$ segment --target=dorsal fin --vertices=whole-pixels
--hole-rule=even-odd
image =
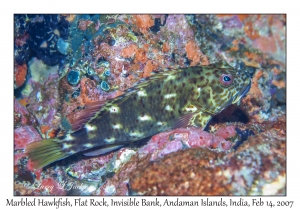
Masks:
[[[212,64],[214,66],[217,68],[234,68],[228,64],[225,60],[221,60],[219,61],[218,61]]]
[[[67,116],[68,122],[70,123],[72,130],[72,131],[76,131],[82,128],[91,118],[95,116],[96,113],[98,113],[107,101],[107,100],[103,101],[99,101],[90,103],[85,106],[85,109],[83,109],[74,113],[71,113],[71,114]]]
[[[174,69],[166,71],[161,71],[156,73],[152,73],[154,74],[146,78],[144,78],[135,83],[133,87],[131,87],[137,89],[142,88],[151,84],[152,83],[157,81],[158,80],[163,80],[167,78],[169,77],[167,76],[172,76],[179,75],[182,70],[183,69]]]

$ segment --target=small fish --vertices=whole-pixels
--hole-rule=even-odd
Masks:
[[[26,107],[30,104],[30,99],[26,98],[24,98],[17,101],[23,106]]]
[[[224,62],[220,62],[206,66],[198,66],[179,69],[156,73],[148,78],[143,79],[122,95],[105,102],[96,102],[87,104],[85,108],[80,114],[78,118],[70,123],[73,132],[61,137],[34,142],[27,146],[26,151],[33,162],[36,168],[41,168],[51,163],[82,151],[88,156],[103,154],[121,147],[128,142],[137,141],[164,131],[181,127],[187,127],[198,126],[204,128],[212,117],[231,104],[237,103],[249,90],[251,85],[251,78],[249,74],[245,72],[236,70]]]

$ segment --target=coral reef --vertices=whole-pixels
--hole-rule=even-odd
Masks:
[[[139,167],[132,172],[130,176],[130,187],[133,194],[146,195],[272,195],[276,194],[280,195],[285,194],[286,164],[286,144],[284,135],[274,129],[266,131],[248,139],[246,143],[242,144],[237,151],[227,154],[223,152],[217,152],[202,148],[191,148],[167,155],[161,159]]]
[[[26,145],[34,141],[42,140],[41,139],[41,137],[37,131],[31,126],[21,126],[23,127],[16,128],[14,131],[14,137],[15,149],[24,149]]]
[[[18,101],[17,101],[15,97],[14,102],[14,127],[16,128],[20,127],[24,125],[32,125],[37,126],[37,122],[33,115],[29,113],[27,109],[26,108],[27,102],[25,106],[20,103],[22,102],[21,100],[25,101],[29,101],[29,99],[22,99]],[[23,103],[24,105],[24,102]]]
[[[148,144],[138,150],[138,153],[142,155],[146,154],[150,154],[151,156],[150,160],[152,161],[158,159],[156,158],[161,158],[168,154],[185,148],[204,147],[213,148],[219,150],[229,150],[231,146],[231,143],[227,141],[223,138],[219,136],[215,136],[212,134],[202,130],[201,128],[180,128],[169,132],[164,132],[156,135],[152,137]]]
[[[197,195],[285,195],[286,157],[285,151],[286,75],[286,31],[286,15],[204,15],[164,14],[89,15],[85,14],[53,15],[23,14],[14,16],[14,146],[14,176],[15,180],[14,191],[15,195]],[[81,154],[77,154],[38,170],[33,168],[33,164],[24,151],[27,144],[31,142],[63,135],[71,131],[69,122],[75,122],[85,107],[91,103],[115,98],[123,93],[137,82],[157,72],[184,67],[210,64],[220,60],[225,60],[240,71],[247,71],[252,77],[251,89],[238,105],[231,105],[213,118],[204,131],[199,128],[181,128],[157,134],[148,139],[128,145],[123,148],[98,157],[86,157]]]
[[[30,48],[33,52],[36,57],[41,60],[48,65],[52,65],[56,64],[66,56],[58,50],[59,47],[58,42],[62,39],[68,39],[68,22],[62,17],[58,18],[58,15],[42,15],[40,19],[29,26],[29,36],[28,43]]]
[[[31,102],[27,109],[34,115],[38,122],[40,126],[50,126],[51,129],[57,129],[59,126],[59,120],[57,119],[59,116],[57,112],[57,110],[59,106],[59,98],[57,89],[58,83],[58,79],[59,79],[58,75],[54,74],[49,76],[47,81],[43,84],[38,82],[37,83],[33,82],[32,83],[33,90],[31,92],[28,96]]]
[[[63,51],[62,47],[63,43],[68,37],[68,30],[69,24],[67,20],[62,16],[54,15],[38,15],[32,14],[28,15],[15,15],[14,19],[15,29],[14,37],[15,39],[15,60],[18,64],[22,64],[27,62],[30,58],[34,56],[41,60],[48,65],[53,65],[58,63],[65,58],[66,53],[62,53]]]
[[[67,80],[70,85],[77,85],[79,83],[80,79],[80,72],[74,70],[70,70],[72,71],[69,71],[67,76]]]
[[[154,21],[152,17],[150,16],[152,15],[132,15],[132,19],[133,23],[137,26],[140,32],[144,34],[147,33],[148,29],[154,25]]]
[[[21,87],[24,83],[26,79],[27,71],[27,65],[25,64],[21,65],[17,65],[16,63],[14,71],[14,87],[15,89]]]

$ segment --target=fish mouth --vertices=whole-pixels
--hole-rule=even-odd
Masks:
[[[245,88],[241,90],[241,94],[239,94],[236,100],[234,100],[233,104],[237,103],[238,101],[248,93],[251,87],[251,81]]]

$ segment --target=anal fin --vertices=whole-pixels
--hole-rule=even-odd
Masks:
[[[120,148],[124,146],[125,145],[107,145],[109,146],[101,147],[103,148],[93,150],[89,152],[84,153],[85,156],[95,156],[104,154]]]

